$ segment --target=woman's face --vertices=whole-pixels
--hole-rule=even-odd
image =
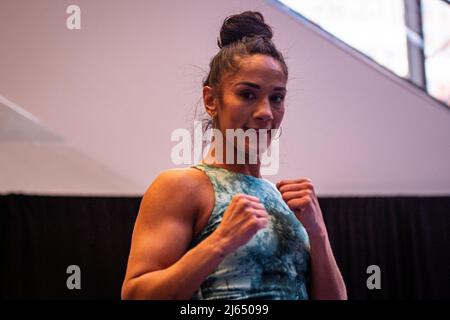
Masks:
[[[241,129],[245,130],[250,129],[267,129],[268,137],[268,144],[270,144],[271,136],[270,130],[279,128],[284,114],[284,100],[286,93],[286,77],[282,70],[281,66],[277,60],[267,55],[256,54],[251,56],[246,57],[241,60],[239,71],[233,75],[225,76],[222,82],[222,86],[223,98],[217,109],[218,121],[218,125],[224,136],[226,135],[226,129]],[[246,154],[248,150],[248,140],[247,142]]]

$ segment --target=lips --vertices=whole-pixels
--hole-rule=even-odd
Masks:
[[[257,131],[260,130],[270,130],[270,128],[254,128],[244,127],[241,129],[245,130],[252,129]]]

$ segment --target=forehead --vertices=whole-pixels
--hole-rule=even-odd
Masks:
[[[229,76],[227,83],[232,86],[241,81],[249,81],[257,83],[261,83],[267,85],[284,85],[287,80],[280,64],[277,60],[267,55],[255,54],[255,55],[244,57],[239,62],[239,71]]]

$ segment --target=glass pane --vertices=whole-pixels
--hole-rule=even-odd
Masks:
[[[427,83],[427,88],[430,95],[450,105],[450,6],[442,0],[422,0],[422,10],[423,26],[425,46],[425,64]]]
[[[408,66],[407,43],[405,24],[403,0],[296,0],[279,0],[283,3],[323,28],[325,30],[339,38],[351,46],[367,55],[380,64],[386,67],[402,77],[408,77]]]

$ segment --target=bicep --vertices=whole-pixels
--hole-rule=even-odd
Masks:
[[[134,227],[126,278],[136,278],[143,274],[153,271],[164,269],[170,266],[180,259],[188,249],[193,235],[193,228],[195,207],[194,202],[189,201],[189,196],[179,186],[179,179],[168,173],[158,177],[143,197],[136,222]],[[174,187],[178,186],[176,193]]]

